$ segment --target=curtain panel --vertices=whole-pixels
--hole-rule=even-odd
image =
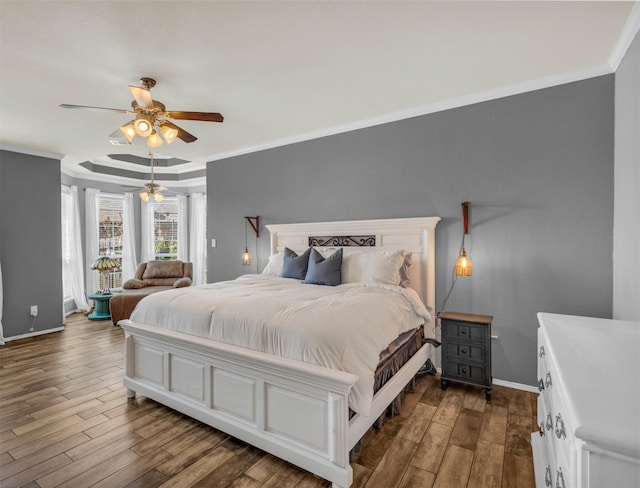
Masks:
[[[190,233],[189,240],[190,242],[189,255],[190,260],[193,264],[193,284],[197,285],[206,283],[206,265],[207,261],[206,230],[206,194],[202,193],[195,193],[190,196],[191,200],[190,213]]]

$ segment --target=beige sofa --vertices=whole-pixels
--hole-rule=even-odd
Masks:
[[[118,321],[129,318],[138,302],[148,295],[159,291],[192,285],[193,267],[191,262],[174,261],[151,261],[139,264],[133,279],[128,280],[124,283],[122,292],[116,293],[110,300],[110,312],[113,323],[117,325]]]

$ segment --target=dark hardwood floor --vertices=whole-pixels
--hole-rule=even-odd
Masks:
[[[123,330],[107,321],[92,322],[78,314],[69,317],[64,331],[12,342],[0,348],[0,486],[37,488],[70,487],[158,487],[307,488],[331,486],[327,482],[229,436],[143,397],[128,402],[122,385],[124,340]],[[524,488],[534,487],[530,434],[536,427],[536,394],[494,386],[492,402],[485,402],[483,389],[454,384],[442,392],[437,376],[419,377],[416,391],[406,394],[400,415],[386,420],[381,430],[371,430],[362,441],[363,449],[353,458],[354,487],[378,488],[405,487],[431,488],[486,487]]]

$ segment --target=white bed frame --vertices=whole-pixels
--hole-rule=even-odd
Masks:
[[[126,333],[126,364],[124,382],[129,397],[133,398],[137,393],[148,397],[331,481],[334,488],[346,488],[352,484],[352,469],[349,463],[349,452],[397,395],[402,391],[430,356],[432,346],[426,343],[374,397],[369,417],[358,414],[350,419],[347,398],[357,375],[278,357],[231,345],[170,330],[138,324],[126,320],[119,323]],[[411,285],[419,293],[430,310],[435,310],[435,229],[440,217],[271,225],[266,226],[271,234],[271,251],[281,251],[285,246],[297,251],[306,250],[309,236],[375,235],[377,249],[404,249],[413,253],[413,263],[410,269]],[[425,327],[425,334],[429,335],[433,327]]]

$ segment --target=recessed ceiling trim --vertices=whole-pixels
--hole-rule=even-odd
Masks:
[[[591,66],[587,68],[522,82],[464,96],[453,98],[357,121],[275,140],[210,156],[207,161],[215,161],[306,141],[407,119],[439,112],[533,91],[561,85],[609,74],[614,72],[609,64],[605,63]]]
[[[78,164],[82,167],[93,173],[97,173],[112,176],[141,180],[147,180],[151,178],[151,173],[140,172],[106,166],[101,165],[87,161]],[[201,178],[206,176],[206,169],[205,169],[177,174],[163,173],[154,173],[154,179],[162,181],[182,181],[197,178]]]
[[[130,154],[107,154],[108,157],[115,160],[149,167],[150,157],[143,157]],[[154,157],[154,162],[156,167],[171,167],[189,163],[190,161],[178,158],[168,158]]]

